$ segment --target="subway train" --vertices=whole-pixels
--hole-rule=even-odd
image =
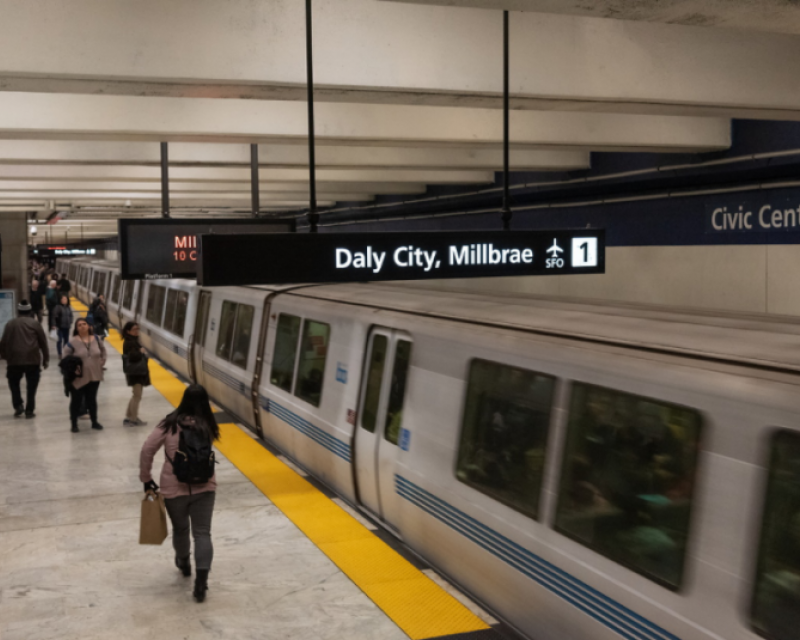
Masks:
[[[668,640],[798,639],[800,631],[800,323],[789,318],[735,317],[628,306],[440,292],[399,284],[317,285],[204,288],[189,280],[121,281],[115,264],[65,258],[56,265],[73,283],[73,290],[85,303],[103,292],[113,323],[140,322],[142,345],[175,371],[204,385],[216,402],[342,497],[366,513],[521,634],[539,640],[587,639]]]

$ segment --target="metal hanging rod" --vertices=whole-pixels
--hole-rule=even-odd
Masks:
[[[250,145],[251,159],[251,204],[252,214],[255,218],[259,215],[260,207],[259,176],[258,153],[258,145],[254,143]]]
[[[170,217],[169,179],[168,156],[168,143],[163,141],[160,145],[161,167],[161,179],[162,201],[162,215],[165,219]]]
[[[320,217],[317,211],[316,186],[315,157],[314,98],[313,57],[312,4],[312,0],[306,0],[306,52],[307,86],[308,122],[309,200],[309,209],[308,218],[310,226],[310,232],[317,232],[317,225]]]
[[[503,11],[503,79],[504,83],[503,106],[504,121],[503,126],[503,151],[504,173],[502,216],[503,230],[510,230],[510,225],[512,214],[509,203],[509,182],[510,178],[509,173],[509,99],[509,11]]]

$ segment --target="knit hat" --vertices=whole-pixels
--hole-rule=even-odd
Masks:
[[[23,299],[18,305],[18,311],[23,312],[27,312],[32,310],[31,304],[25,299]]]

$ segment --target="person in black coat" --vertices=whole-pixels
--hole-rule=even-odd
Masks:
[[[128,405],[123,426],[143,426],[148,423],[139,419],[138,412],[143,392],[143,387],[151,385],[149,371],[145,374],[130,374],[126,371],[126,378],[128,386],[132,387],[133,395]],[[137,365],[143,360],[147,361],[147,356],[139,341],[139,325],[134,322],[127,322],[122,331],[123,343],[123,355],[125,368]]]
[[[95,335],[96,335],[102,339],[104,339],[108,332],[108,316],[104,298],[104,296],[100,295],[95,299],[90,308],[90,312],[92,315]]]

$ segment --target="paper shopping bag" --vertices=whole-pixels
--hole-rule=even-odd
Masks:
[[[161,494],[148,491],[143,499],[141,507],[140,544],[161,545],[167,537],[167,515],[163,496]]]

